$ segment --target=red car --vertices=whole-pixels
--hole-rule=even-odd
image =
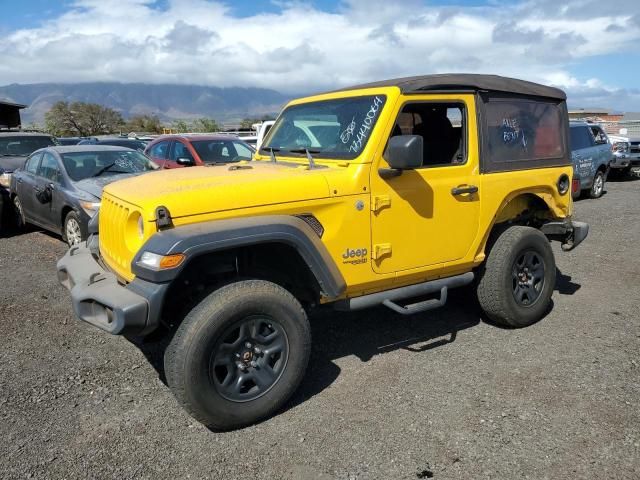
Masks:
[[[227,163],[245,160],[251,160],[255,151],[253,147],[236,137],[229,135],[217,135],[186,134],[182,135],[168,135],[159,137],[147,145],[144,153],[162,168],[174,168],[188,166],[197,166],[215,163]]]

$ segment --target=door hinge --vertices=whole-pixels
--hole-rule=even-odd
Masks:
[[[378,244],[374,245],[372,256],[373,260],[378,260],[383,257],[389,255],[391,255],[392,251],[392,247],[390,243],[386,243],[382,244]]]
[[[377,212],[384,208],[391,206],[391,200],[390,196],[386,195],[377,196],[373,197],[373,200],[371,204],[371,209],[373,212]]]

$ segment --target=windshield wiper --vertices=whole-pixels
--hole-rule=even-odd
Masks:
[[[115,162],[114,162],[110,164],[97,171],[96,173],[91,176],[93,177],[97,177],[104,173],[105,172],[115,165]]]
[[[5,157],[14,157],[18,156],[21,157],[25,157],[28,155],[26,154],[0,154],[0,156]]]
[[[321,153],[321,150],[315,149],[302,148],[300,149],[294,149],[288,150],[292,153],[305,153],[307,157],[309,164],[309,169],[313,169],[316,168],[314,160],[311,154],[311,153],[316,154]]]

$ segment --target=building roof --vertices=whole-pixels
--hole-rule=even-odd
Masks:
[[[394,86],[398,87],[402,92],[407,94],[438,90],[472,90],[477,91],[481,90],[512,93],[566,100],[566,93],[559,89],[527,81],[494,75],[468,74],[435,74],[431,75],[398,78],[348,87],[336,91],[345,91],[357,89]]]
[[[640,121],[640,112],[626,112],[623,117],[621,121]]]

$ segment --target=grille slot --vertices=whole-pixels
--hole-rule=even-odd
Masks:
[[[126,243],[126,230],[127,220],[131,211],[134,209],[115,198],[104,194],[100,210],[99,223],[100,252],[108,265],[118,271],[123,277],[127,278],[131,276],[130,271],[130,263],[135,253],[130,251]]]

